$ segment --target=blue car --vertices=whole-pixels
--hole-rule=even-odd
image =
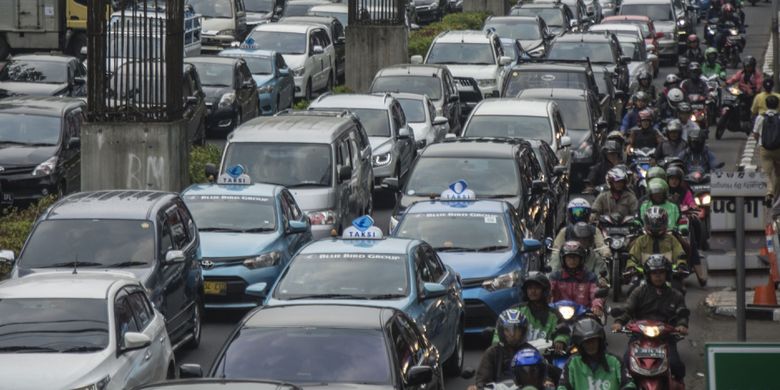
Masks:
[[[418,324],[439,352],[447,375],[458,375],[462,369],[464,353],[464,306],[461,294],[460,278],[452,269],[444,264],[430,245],[418,240],[391,238],[383,238],[381,230],[373,226],[373,222],[368,215],[357,219],[353,226],[346,229],[342,238],[325,239],[310,243],[301,250],[284,270],[265,301],[265,306],[275,306],[295,304],[346,304],[393,307],[403,311]],[[260,296],[265,286],[258,286],[257,292]]]
[[[181,195],[195,220],[201,242],[205,309],[243,309],[256,307],[261,300],[245,293],[247,289],[258,283],[270,286],[297,251],[312,239],[310,225],[305,215],[301,211],[290,192],[282,186],[263,184],[198,184],[187,188]]]
[[[494,326],[500,312],[519,303],[519,284],[528,271],[539,268],[540,261],[535,253],[542,247],[539,241],[526,238],[526,230],[517,216],[515,208],[507,202],[490,200],[469,201],[430,200],[413,203],[404,213],[391,236],[423,240],[430,244],[445,263],[462,276],[463,298],[466,305],[466,334],[480,334],[484,328]]]
[[[227,49],[220,52],[219,56],[244,59],[257,85],[259,105],[259,114],[267,116],[272,115],[281,110],[292,107],[295,90],[294,78],[282,55],[274,51],[252,49],[246,45],[241,48]]]

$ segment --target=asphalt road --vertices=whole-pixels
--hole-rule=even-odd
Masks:
[[[704,389],[706,385],[704,377],[705,369],[704,343],[711,341],[736,341],[736,326],[734,320],[728,319],[714,318],[708,315],[702,306],[702,302],[709,290],[695,286],[695,278],[689,278],[686,302],[692,313],[690,324],[691,335],[678,344],[680,353],[687,367],[686,385],[690,389]],[[203,335],[200,349],[189,351],[181,351],[177,353],[178,363],[198,363],[207,371],[222,346],[244,313],[238,312],[209,313],[203,328]],[[770,31],[772,5],[760,2],[754,8],[746,3],[746,21],[749,25],[745,53],[755,56],[761,65]],[[718,158],[726,163],[724,170],[734,170],[744,146],[745,135],[727,132],[721,140],[714,140],[714,128],[708,144]],[[776,339],[777,329],[773,322],[748,321],[748,339],[752,341],[770,340]],[[477,368],[484,347],[479,339],[472,339],[467,341],[466,362],[467,367]],[[622,356],[626,346],[626,337],[622,335],[608,334],[609,352]],[[390,209],[386,206],[375,211],[374,218],[379,226],[388,226]],[[447,381],[446,388],[456,390],[464,389],[472,382],[461,378],[452,378]],[[656,86],[661,86],[666,75],[675,71],[674,67],[665,66],[661,68],[655,82]],[[223,145],[225,140],[209,140],[212,144]],[[701,23],[698,30],[701,34]]]

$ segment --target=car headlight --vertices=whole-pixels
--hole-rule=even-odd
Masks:
[[[559,308],[558,306],[558,311],[561,316],[564,320],[568,320],[572,318],[576,312],[576,311],[575,307],[571,306],[560,306]]]
[[[222,30],[218,31],[217,35],[224,35],[231,36],[235,36],[235,30],[231,29],[225,29],[227,30]]]
[[[509,273],[503,274],[493,279],[487,280],[482,283],[482,287],[490,292],[514,287],[520,279],[520,276],[518,272],[514,271]]]
[[[390,164],[392,160],[392,155],[390,151],[386,153],[373,156],[373,166],[376,167],[381,167],[386,166]]]
[[[32,176],[47,176],[51,174],[54,170],[56,166],[57,162],[57,156],[54,156],[39,164],[32,172]]]
[[[231,92],[227,93],[225,93],[221,98],[218,104],[218,108],[220,109],[227,108],[231,106],[232,106],[235,101],[235,93]]]
[[[494,79],[479,79],[478,82],[479,86],[482,87],[492,87],[496,85],[496,80]]]
[[[707,206],[711,204],[711,195],[709,194],[701,194],[703,195],[696,196],[695,199],[695,203],[699,206]]]
[[[106,376],[99,381],[90,385],[77,388],[73,389],[74,390],[101,390],[105,389],[110,381],[110,377]]]
[[[273,86],[271,85],[265,85],[258,88],[257,89],[258,93],[260,94],[271,93],[273,90]]]
[[[433,10],[438,8],[438,2],[434,2],[429,5],[429,7],[432,11]]]
[[[310,211],[306,213],[312,225],[331,225],[335,223],[336,219],[336,215],[335,211],[331,210],[318,210],[314,211]]]
[[[295,77],[300,77],[304,75],[305,69],[304,67],[299,67],[301,68],[293,69],[293,73]]]
[[[277,251],[274,251],[269,253],[263,254],[258,256],[245,259],[243,263],[244,266],[250,269],[262,268],[267,267],[274,266],[278,264],[281,258],[281,253]]]

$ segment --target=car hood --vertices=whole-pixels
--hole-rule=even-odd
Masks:
[[[283,58],[290,69],[297,69],[303,67],[306,59],[307,58],[305,54],[283,54]]]
[[[45,161],[57,153],[57,146],[35,146],[13,145],[6,145],[0,144],[0,166],[6,165],[23,166],[37,165]]]
[[[233,88],[227,87],[203,86],[202,88],[205,94],[207,101],[215,100],[219,100],[226,93],[230,92],[234,92]]]
[[[488,278],[497,276],[505,269],[507,264],[512,260],[512,251],[493,253],[459,252],[440,252],[438,254],[444,263],[453,268],[453,270],[461,275],[462,279]]]
[[[50,84],[42,83],[16,82],[0,82],[0,89],[3,89],[15,94],[35,96],[55,96],[64,93],[68,87],[67,83]]]
[[[675,27],[675,22],[673,21],[654,21],[654,25],[657,32],[662,32],[666,33],[669,32],[673,32]]]
[[[393,138],[387,137],[369,137],[369,142],[371,146],[372,150],[372,154],[375,155],[379,153],[385,153],[389,151],[392,147]]]
[[[252,256],[262,253],[276,241],[279,236],[276,232],[262,233],[243,233],[221,232],[199,232],[201,248],[203,258],[212,258]]]
[[[249,25],[261,23],[268,21],[272,16],[271,12],[246,12],[246,23]]]
[[[133,267],[117,269],[118,268],[97,268],[89,267],[83,269],[93,272],[100,272],[123,273],[128,277],[136,278],[146,285],[150,282],[155,267],[148,266],[150,267]],[[58,272],[73,271],[74,267],[60,268],[21,268],[15,267],[12,272],[11,278],[19,278],[34,274],[54,272]]]
[[[202,33],[205,35],[216,35],[219,31],[223,30],[234,29],[233,20],[228,18],[203,18],[202,25]]]
[[[290,190],[300,208],[305,212],[332,208],[334,205],[333,198],[335,193],[332,187],[326,188],[306,188],[292,189]]]
[[[92,372],[107,358],[108,349],[93,353],[6,353],[0,354],[0,375],[3,379],[3,387],[19,390],[49,389],[66,388],[64,389],[80,388],[99,381],[105,373]],[[111,378],[116,379],[121,381],[121,378]]]
[[[258,86],[262,86],[264,85],[273,79],[273,75],[254,75],[252,76],[257,85]]]
[[[520,44],[524,51],[530,51],[542,45],[543,41],[543,40],[538,39],[540,40],[519,40]]]
[[[486,79],[494,79],[496,76],[496,65],[446,65],[454,77],[465,77],[474,78],[475,80]]]
[[[561,26],[549,26],[548,24],[548,29],[550,32],[551,33],[557,36],[560,36],[564,34],[565,33],[565,29]]]

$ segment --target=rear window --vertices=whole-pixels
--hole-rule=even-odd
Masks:
[[[560,88],[583,89],[588,89],[587,77],[584,71],[579,72],[546,71],[540,70],[521,70],[511,71],[507,86],[503,96],[513,97],[525,89],[540,88]]]
[[[672,12],[671,4],[623,4],[620,9],[620,15],[644,15],[649,17],[655,21],[670,21],[674,20]]]

